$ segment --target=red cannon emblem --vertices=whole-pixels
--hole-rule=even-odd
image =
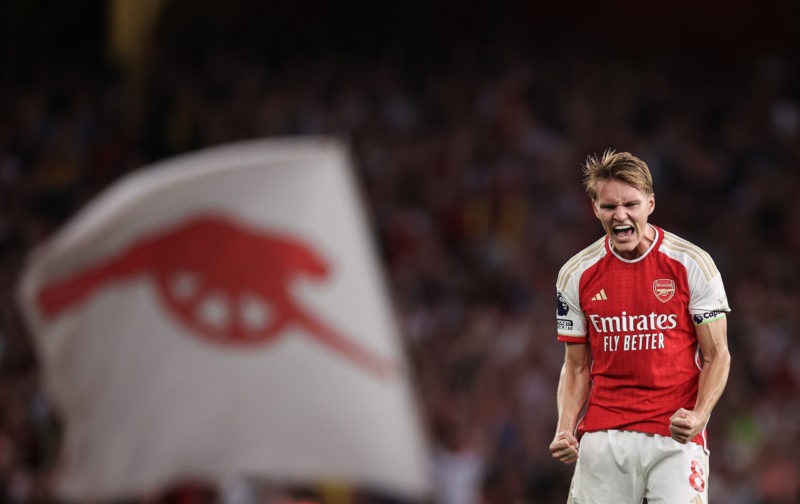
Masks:
[[[327,263],[309,246],[291,238],[245,229],[227,218],[215,214],[196,217],[164,232],[146,237],[107,261],[44,287],[40,292],[37,300],[45,316],[51,318],[74,305],[80,304],[107,283],[123,281],[138,275],[152,275],[159,295],[172,315],[191,332],[213,342],[238,346],[272,342],[290,325],[302,326],[316,340],[364,370],[378,377],[385,377],[392,369],[392,364],[332,328],[304,309],[291,297],[289,288],[291,280],[301,273],[317,280],[326,278],[330,272]]]

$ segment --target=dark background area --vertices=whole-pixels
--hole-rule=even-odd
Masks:
[[[637,2],[633,0],[615,0],[607,2],[546,2],[506,1],[467,3],[451,0],[390,2],[385,5],[361,0],[270,2],[235,0],[228,2],[177,0],[166,2],[161,16],[160,39],[170,38],[172,50],[197,56],[219,47],[257,52],[275,62],[312,54],[353,54],[377,57],[386,54],[401,54],[417,63],[433,64],[455,47],[477,48],[487,52],[505,43],[544,56],[568,49],[583,53],[610,53],[631,58],[681,53],[681,58],[732,61],[747,59],[769,52],[795,57],[800,47],[798,5],[788,1],[739,2],[678,0],[670,2]],[[22,79],[33,69],[45,65],[53,69],[78,66],[101,70],[108,65],[107,16],[110,2],[103,0],[80,0],[62,3],[49,0],[6,0],[2,9],[2,59],[9,64],[5,78]]]

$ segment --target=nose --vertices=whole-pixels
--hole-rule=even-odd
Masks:
[[[616,221],[622,222],[626,219],[627,215],[627,213],[625,207],[621,205],[619,205],[614,208],[613,216]]]

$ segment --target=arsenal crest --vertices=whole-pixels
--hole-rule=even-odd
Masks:
[[[656,298],[663,303],[665,303],[671,299],[675,293],[676,288],[674,280],[670,279],[656,279],[653,284],[653,292]]]

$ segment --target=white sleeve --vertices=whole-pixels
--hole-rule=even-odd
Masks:
[[[685,263],[687,270],[690,291],[689,310],[695,324],[706,323],[723,317],[731,310],[720,274],[710,257],[706,255],[702,264],[691,260]]]
[[[556,314],[558,335],[570,338],[586,338],[586,318],[580,307],[578,288],[578,282],[574,275],[567,281],[565,290],[557,290],[557,310]]]

